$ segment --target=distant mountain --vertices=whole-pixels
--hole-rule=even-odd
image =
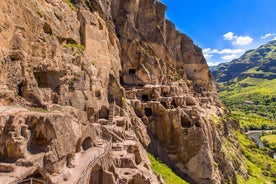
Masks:
[[[276,41],[271,41],[264,45],[263,45],[256,49],[247,51],[244,55],[239,58],[227,63],[222,63],[217,66],[212,68],[212,72],[214,77],[217,82],[226,82],[236,78],[240,81],[248,77],[267,79],[276,79]]]
[[[264,45],[263,45],[256,49],[247,51],[246,53],[239,58],[227,63],[224,63],[212,68],[211,72],[212,72],[218,87],[219,95],[222,100],[232,111],[240,113],[246,113],[243,115],[247,115],[251,114],[268,118],[272,120],[276,118],[276,41],[271,41]]]

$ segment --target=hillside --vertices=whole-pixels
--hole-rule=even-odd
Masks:
[[[190,183],[208,184],[229,183],[236,183],[238,177],[248,179],[248,173],[237,138],[231,131],[240,129],[237,123],[231,120],[219,100],[213,79],[201,50],[188,36],[178,31],[172,22],[165,18],[166,5],[154,0],[17,0],[5,1],[1,0],[0,7],[0,183],[17,183],[33,179],[52,184],[81,184],[85,183],[102,184],[130,183],[135,184],[161,184],[174,179],[177,184],[183,179]],[[175,176],[173,170],[179,177]]]
[[[256,49],[248,51],[238,59],[236,59],[230,62],[221,64],[216,67],[214,67],[212,72],[217,84],[219,95],[223,102],[233,110],[234,114],[244,116],[239,111],[245,113],[252,118],[256,120],[256,118],[264,118],[272,121],[266,124],[269,126],[264,128],[271,128],[276,126],[274,122],[276,109],[276,41],[272,41]],[[263,124],[258,125],[254,126],[250,128],[260,128]]]

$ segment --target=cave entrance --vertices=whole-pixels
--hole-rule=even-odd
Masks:
[[[102,106],[100,111],[99,114],[99,119],[108,119],[109,114],[109,110],[106,106]]]
[[[196,127],[201,127],[199,122],[197,121],[195,124]]]
[[[19,96],[23,97],[23,86],[24,86],[23,82],[22,82],[17,85],[17,89],[18,93],[17,91],[18,95]]]
[[[35,171],[33,174],[29,175],[22,180],[23,181],[18,182],[18,184],[31,184],[29,183],[34,184],[46,184],[46,181],[44,176],[39,171]]]
[[[92,169],[92,172],[90,178],[90,182],[88,183],[93,184],[101,184],[105,182],[103,182],[104,180],[104,173],[103,169],[99,166],[98,165]]]
[[[57,91],[59,86],[62,84],[61,78],[65,75],[64,74],[59,72],[49,71],[47,72],[34,72],[34,75],[37,82],[39,88],[50,88],[54,91]]]
[[[145,108],[144,112],[145,110],[145,114],[148,118],[149,117],[153,115],[152,109],[150,108]]]
[[[182,116],[181,119],[181,126],[184,128],[189,128],[193,125],[192,124],[189,118],[185,117]]]
[[[55,136],[55,132],[49,120],[47,118],[44,122],[43,118],[39,118],[41,119],[33,119],[31,125],[29,126],[30,132],[31,130],[31,135],[30,139],[28,143],[28,151],[32,154],[36,154],[41,152],[45,152],[47,147],[54,138],[56,138]]]
[[[142,96],[142,100],[145,101],[149,101],[149,96],[147,94],[143,94]]]
[[[167,102],[161,102],[161,104],[164,108],[168,109],[168,107],[166,103]]]
[[[131,75],[135,75],[136,73],[136,69],[129,69],[129,74]]]
[[[175,100],[173,99],[171,103],[171,105],[175,108],[177,108],[177,105]]]
[[[93,146],[93,143],[91,137],[86,137],[88,138],[85,138],[82,144],[82,149],[86,151],[87,150]]]

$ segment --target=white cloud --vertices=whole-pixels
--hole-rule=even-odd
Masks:
[[[265,39],[276,35],[275,33],[268,33],[262,36],[261,35],[261,39]],[[276,37],[275,36],[275,38],[276,38]]]
[[[235,33],[229,32],[223,35],[223,36],[225,40],[231,40],[235,39],[236,35],[235,37],[234,34]]]
[[[232,42],[233,45],[248,45],[252,43],[253,42],[253,38],[252,38],[248,36],[240,36],[236,38],[235,41]]]
[[[209,48],[205,48],[207,49],[203,49],[203,53],[206,54],[222,54],[220,55],[227,54],[240,54],[245,52],[245,50],[241,49],[231,49],[227,48],[222,50],[214,49],[213,50]]]
[[[205,48],[205,50],[204,48],[202,52],[205,53],[209,53],[211,50],[211,48]]]
[[[221,63],[222,62],[207,62],[208,66],[215,66]]]
[[[276,40],[276,37],[274,37],[273,40]]]
[[[209,59],[214,55],[211,54],[204,54],[205,59]]]
[[[253,38],[252,38],[248,36],[238,36],[233,33],[233,32],[229,32],[223,35],[223,36],[225,40],[226,40],[232,41],[232,44],[235,45],[247,45],[252,43],[253,42]]]
[[[230,54],[232,55],[226,55],[222,57],[220,57],[224,60],[228,61],[238,58],[238,55],[234,54]]]

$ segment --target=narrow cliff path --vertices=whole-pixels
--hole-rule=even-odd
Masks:
[[[96,160],[104,156],[109,150],[108,151],[110,142],[106,142],[100,146],[91,148],[85,151],[82,151],[76,154],[74,161],[77,164],[72,168],[67,168],[64,170],[66,171],[61,174],[55,177],[56,178],[52,181],[55,183],[72,184],[81,183],[81,181],[82,177],[86,177],[86,176],[93,165],[98,161]],[[67,178],[67,181],[63,181],[64,176],[68,177]]]

